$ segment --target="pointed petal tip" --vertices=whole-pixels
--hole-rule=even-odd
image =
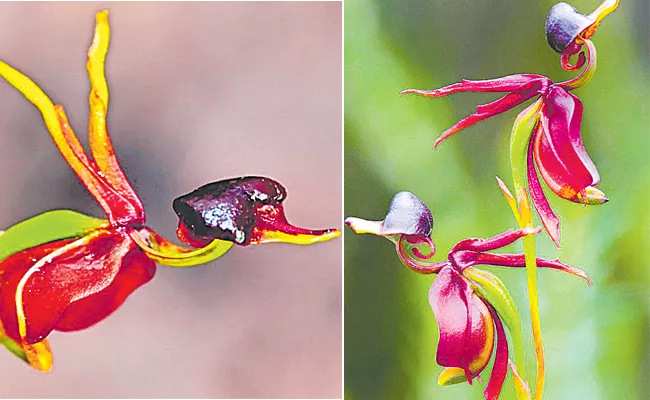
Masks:
[[[609,201],[603,192],[596,188],[591,186],[590,186],[585,189],[585,194],[584,199],[581,199],[584,204],[590,205],[594,205],[603,204]]]
[[[421,95],[425,95],[426,97],[426,93],[427,91],[416,89],[407,89],[400,92],[400,95],[414,94]]]

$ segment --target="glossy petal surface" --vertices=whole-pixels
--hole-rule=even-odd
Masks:
[[[535,161],[544,180],[552,191],[561,197],[576,202],[585,202],[577,195],[582,192],[582,198],[586,197],[585,191],[587,187],[596,185],[600,179],[595,166],[587,154],[580,135],[580,128],[583,110],[582,103],[577,97],[561,88],[553,86],[547,95],[543,104],[540,121],[542,128],[535,137],[534,150]]]
[[[436,360],[439,365],[447,367],[456,367],[464,369],[469,381],[484,369],[491,355],[494,341],[494,331],[492,318],[488,309],[478,296],[472,292],[465,280],[455,271],[451,268],[443,268],[431,287],[429,295],[429,301],[439,326],[439,340]]]
[[[117,230],[99,230],[81,239],[71,239],[45,244],[15,254],[0,262],[2,292],[0,290],[0,314],[7,336],[20,342],[22,336],[27,343],[38,343],[53,330],[64,312],[73,303],[98,293],[110,285],[119,271],[125,257],[135,248],[135,244],[127,234]]]
[[[71,303],[62,314],[55,327],[57,331],[71,331],[85,329],[101,321],[119,308],[130,294],[153,278],[156,270],[156,263],[147,257],[139,248],[133,248],[124,258],[118,273],[112,281],[109,286],[99,292]]]

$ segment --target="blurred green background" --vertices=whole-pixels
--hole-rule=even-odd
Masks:
[[[512,187],[508,156],[509,131],[521,107],[457,133],[434,151],[431,144],[440,133],[480,105],[498,98],[490,94],[461,94],[439,99],[398,96],[406,88],[433,89],[465,79],[486,79],[517,73],[538,73],[560,82],[575,76],[560,69],[559,56],[548,47],[543,33],[546,15],[553,1],[528,2],[508,1],[358,0],[345,1],[345,215],[382,220],[394,192],[408,189],[429,204],[435,219],[433,238],[438,248],[435,261],[443,259],[452,244],[465,237],[489,237],[516,225],[513,217],[496,184],[494,176],[499,175]],[[556,249],[546,235],[538,235],[538,255],[586,269],[595,284],[590,289],[579,279],[553,271],[540,271],[540,304],[547,368],[545,399],[632,399],[649,398],[649,249],[650,161],[648,1],[623,1],[617,10],[606,18],[593,38],[598,51],[598,69],[591,83],[573,92],[581,98],[585,109],[582,131],[584,143],[602,178],[598,187],[611,199],[606,205],[587,207],[567,202],[547,191],[551,205],[561,218],[562,249]],[[426,296],[434,277],[414,274],[400,264],[389,241],[368,235],[358,236],[346,228],[345,235],[345,399],[479,399],[485,386],[479,383],[437,387],[437,376],[443,369],[435,363],[438,329]],[[530,331],[524,271],[485,267],[498,274],[512,292],[524,320],[528,376],[534,378],[535,363]],[[572,2],[584,14],[596,9],[599,1],[583,0]],[[500,398],[515,399],[510,376]],[[504,250],[521,252],[520,243]]]

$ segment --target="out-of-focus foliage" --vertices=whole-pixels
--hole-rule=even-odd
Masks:
[[[575,76],[560,69],[559,56],[545,43],[544,28],[546,14],[554,2],[390,0],[345,1],[345,216],[382,219],[395,192],[408,189],[429,204],[435,219],[433,238],[439,251],[434,260],[441,260],[454,242],[466,237],[487,237],[517,225],[494,180],[495,174],[511,184],[508,154],[509,131],[519,108],[458,133],[434,151],[432,145],[439,133],[473,111],[475,105],[498,98],[490,95],[462,93],[439,100],[398,96],[406,88],[432,89],[465,79],[486,79],[517,73],[538,73],[559,81]],[[593,287],[554,271],[540,271],[540,303],[547,367],[545,399],[638,399],[649,393],[649,356],[650,187],[649,76],[647,2],[624,1],[615,12],[606,18],[592,39],[598,51],[598,68],[592,82],[575,92],[584,102],[583,140],[602,177],[600,187],[611,201],[604,205],[587,207],[566,202],[547,191],[552,206],[562,218],[562,248],[558,251],[547,237],[538,235],[538,255],[586,269],[593,281]],[[426,297],[433,277],[414,274],[401,265],[389,243],[369,235],[357,236],[347,229],[345,239],[345,391],[347,399],[481,399],[482,384],[436,387],[437,376],[443,369],[435,363],[437,326]],[[520,309],[527,342],[527,376],[534,383],[535,362],[530,331],[524,271],[490,268],[505,281]],[[597,8],[599,1],[581,0],[572,4],[586,14]],[[507,378],[501,399],[515,399],[511,378]],[[506,250],[521,252],[520,244]]]

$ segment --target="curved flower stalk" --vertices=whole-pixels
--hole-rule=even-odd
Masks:
[[[287,222],[281,203],[286,196],[286,191],[278,182],[262,177],[237,178],[213,183],[175,201],[174,206],[180,218],[179,237],[197,249],[178,246],[162,237],[146,226],[145,213],[142,203],[119,166],[106,126],[109,94],[104,73],[104,64],[109,42],[108,13],[103,10],[96,15],[95,35],[89,51],[87,67],[91,85],[89,128],[90,155],[86,153],[69,124],[63,106],[54,104],[32,80],[0,60],[0,76],[17,89],[37,107],[53,140],[70,166],[106,214],[108,220],[95,218],[67,210],[50,211],[14,225],[0,235],[0,343],[35,368],[47,372],[52,367],[52,355],[46,338],[52,330],[73,331],[87,328],[101,321],[117,309],[134,290],[151,280],[158,264],[176,267],[187,267],[205,263],[221,257],[236,243],[243,246],[277,241],[306,244],[332,239],[341,233],[336,229],[312,230],[294,227]],[[192,212],[184,209],[185,203],[197,206],[206,225],[199,224]],[[212,229],[208,235],[203,234],[208,224]]]
[[[478,264],[520,268],[525,266],[525,256],[521,254],[496,254],[488,252],[508,245],[523,237],[539,233],[542,229],[524,228],[507,231],[488,239],[471,238],[460,241],[449,252],[446,260],[439,262],[428,261],[436,254],[431,236],[433,224],[432,214],[426,205],[410,192],[400,192],[394,196],[386,216],[383,221],[369,221],[354,217],[347,218],[345,222],[355,233],[369,233],[385,237],[395,243],[398,256],[406,267],[421,274],[438,274],[429,292],[429,302],[439,326],[439,340],[436,358],[437,364],[446,367],[437,380],[439,385],[447,385],[466,381],[470,384],[486,367],[493,353],[495,357],[489,380],[484,392],[485,399],[498,399],[506,375],[509,358],[509,348],[504,326],[510,331],[517,365],[523,368],[523,350],[519,315],[514,301],[502,282],[492,273],[476,268]],[[589,279],[583,271],[554,260],[537,258],[537,263],[540,267],[554,269],[580,277],[590,283]],[[523,380],[523,373],[517,374],[514,363],[510,361],[518,392],[525,397],[527,385]],[[420,251],[422,247],[428,247],[425,252]]]
[[[550,206],[542,190],[535,167],[548,187],[559,197],[585,205],[602,204],[608,201],[604,193],[594,187],[600,180],[597,170],[587,154],[580,135],[580,127],[583,110],[581,100],[570,92],[587,84],[595,74],[596,64],[596,49],[590,39],[603,18],[618,6],[618,0],[606,0],[589,16],[580,15],[573,7],[565,3],[559,3],[552,7],[547,18],[546,29],[547,40],[554,50],[561,53],[561,65],[564,70],[571,71],[583,68],[578,76],[568,81],[556,83],[541,75],[521,74],[483,81],[471,81],[467,80],[435,90],[406,89],[402,94],[416,94],[428,97],[440,97],[459,92],[507,92],[505,96],[491,103],[477,107],[477,112],[463,119],[447,130],[436,140],[434,147],[453,134],[480,121],[502,113],[535,97],[535,102],[520,113],[515,121],[510,138],[510,158],[517,205],[512,207],[520,228],[532,227],[529,195],[546,231],[556,246],[560,246],[559,219]],[[534,237],[522,238],[526,261],[527,279],[533,335],[538,363],[535,399],[542,398],[545,375],[545,366],[539,314],[535,248]],[[577,54],[578,58],[575,64],[571,64],[571,57]]]

